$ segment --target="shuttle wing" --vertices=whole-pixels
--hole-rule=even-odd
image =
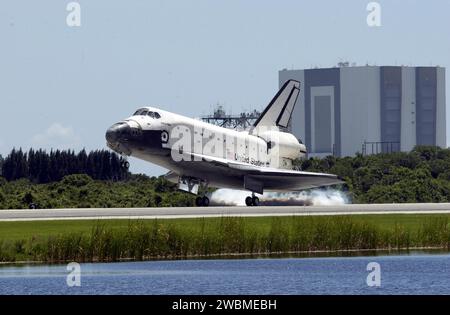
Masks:
[[[257,192],[260,190],[295,191],[299,191],[307,189],[340,184],[344,183],[338,176],[331,174],[300,171],[263,167],[241,162],[231,161],[225,159],[192,153],[197,161],[187,163],[195,163],[206,164],[210,171],[216,170],[219,177],[221,172],[231,172],[245,179],[245,182],[261,189],[251,189]],[[249,189],[249,187],[242,187]]]

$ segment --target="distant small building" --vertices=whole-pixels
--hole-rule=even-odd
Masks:
[[[368,154],[384,152],[409,151],[416,145],[435,145],[443,147],[447,146],[446,133],[445,68],[439,67],[373,66],[350,66],[346,63],[340,63],[339,67],[301,70],[279,70],[279,86],[289,79],[299,80],[301,84],[300,92],[291,121],[291,131],[307,145],[309,156],[353,156],[357,152]]]

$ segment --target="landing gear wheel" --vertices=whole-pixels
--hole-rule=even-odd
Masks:
[[[200,206],[199,207],[203,205],[203,198],[201,197],[197,197],[195,201],[196,206]]]
[[[209,198],[205,196],[201,197],[200,196],[196,198],[195,202],[196,206],[202,207],[201,206],[205,207],[209,206],[210,201]]]
[[[254,196],[248,196],[245,200],[246,205],[249,206],[259,206],[259,198],[253,195]]]

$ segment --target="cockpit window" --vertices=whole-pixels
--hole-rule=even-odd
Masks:
[[[134,116],[151,116],[149,117],[157,119],[161,118],[161,116],[158,112],[148,111],[150,110],[143,108],[145,109],[140,109],[136,111],[133,115]]]
[[[151,117],[152,118],[157,119],[161,118],[160,114],[157,112],[148,111],[147,115]]]

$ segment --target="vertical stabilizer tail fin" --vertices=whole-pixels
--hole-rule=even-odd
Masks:
[[[263,112],[256,122],[254,123],[253,128],[262,127],[276,127],[287,128],[298,96],[300,91],[300,82],[293,80],[288,80],[281,88],[268,105]]]

